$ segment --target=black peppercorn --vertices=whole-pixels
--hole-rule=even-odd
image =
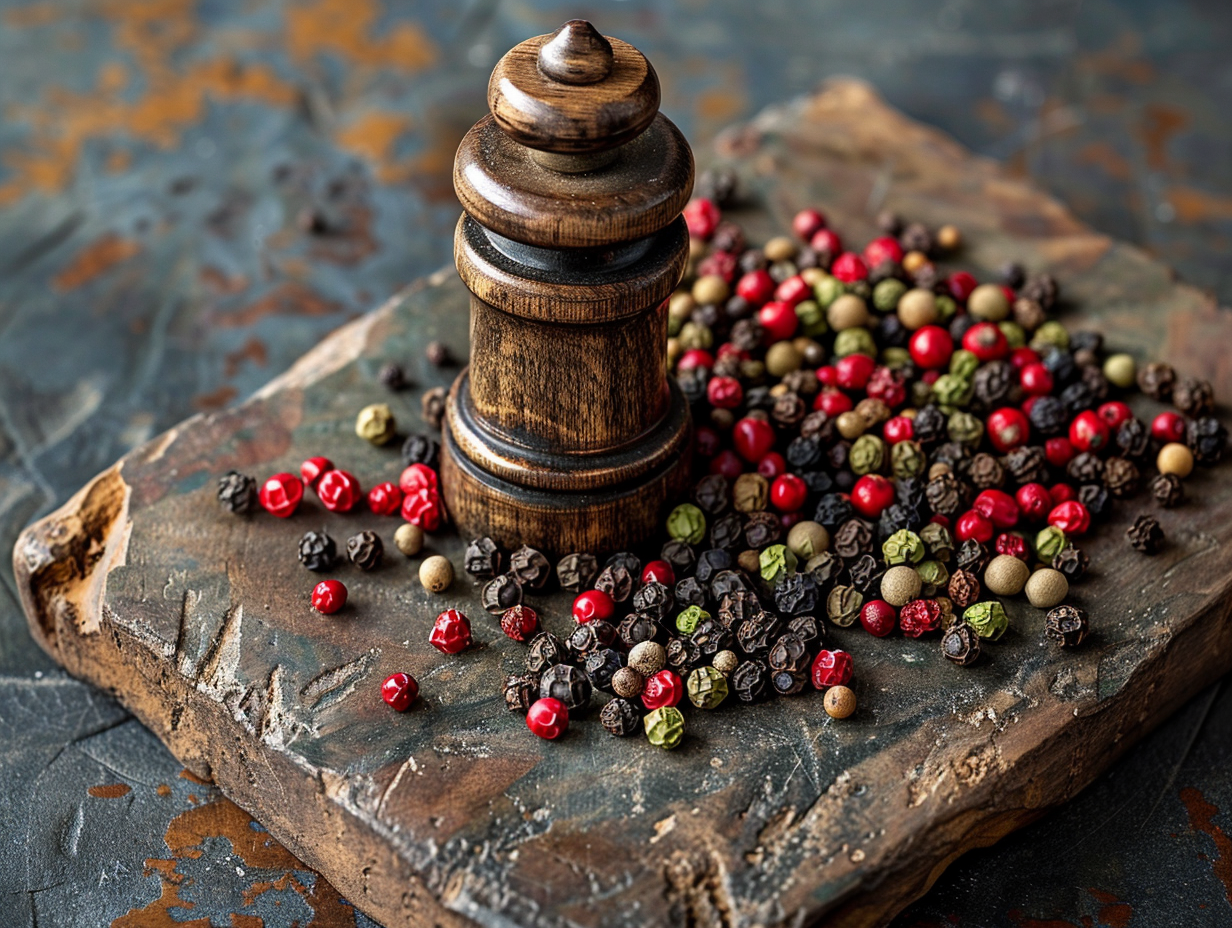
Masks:
[[[1110,513],[1111,508],[1112,495],[1107,488],[1098,484],[1084,484],[1078,489],[1077,498],[1087,509],[1092,519],[1099,519]]]
[[[744,520],[739,513],[730,511],[715,519],[711,527],[709,540],[712,547],[735,551],[743,545],[744,529]],[[695,560],[690,564],[688,572],[695,568]]]
[[[255,479],[251,477],[232,470],[219,479],[217,497],[224,509],[235,514],[245,514],[253,511],[257,503],[257,488]]]
[[[687,577],[677,582],[674,592],[675,601],[682,609],[691,606],[704,606],[707,598],[706,589],[695,577]]]
[[[435,340],[428,343],[425,349],[425,357],[432,366],[439,367],[447,366],[453,363],[453,359],[452,354],[447,346],[441,341]]]
[[[486,582],[481,591],[481,601],[486,611],[495,615],[503,614],[508,608],[523,603],[523,589],[512,574],[501,574]]]
[[[870,554],[863,554],[848,568],[851,584],[868,598],[880,598],[876,596],[868,597],[867,594],[880,589],[881,580],[887,569],[884,563]]]
[[[806,437],[802,435],[796,437],[789,443],[785,452],[785,458],[790,465],[798,471],[809,471],[821,465],[824,458],[824,451],[821,438],[816,436]]]
[[[788,615],[811,612],[816,609],[819,597],[816,582],[809,573],[794,573],[783,576],[777,583],[774,591],[775,605],[779,612]]]
[[[1064,574],[1068,582],[1072,583],[1082,578],[1089,567],[1089,557],[1083,550],[1074,545],[1070,544],[1055,555],[1052,562],[1052,567]]]
[[[958,569],[949,578],[947,590],[950,599],[958,609],[965,609],[980,600],[981,589],[980,583],[975,573],[968,570]]]
[[[734,592],[723,598],[718,609],[717,618],[725,627],[734,630],[746,619],[754,619],[761,620],[765,613],[756,595],[752,591],[743,590]]]
[[[781,428],[786,429],[799,425],[807,412],[807,408],[802,398],[798,394],[787,392],[776,398],[771,409],[771,416],[774,423]]]
[[[529,644],[525,660],[527,669],[532,673],[541,673],[554,665],[561,663],[569,658],[569,652],[564,642],[555,635],[549,632],[541,632],[533,638]]]
[[[740,663],[729,679],[731,688],[742,702],[751,703],[758,701],[765,697],[768,687],[768,667],[759,661],[753,660],[747,660]]]
[[[1185,496],[1182,479],[1173,473],[1164,473],[1156,476],[1151,483],[1150,488],[1152,495],[1158,504],[1166,508],[1172,508],[1184,501]]]
[[[756,549],[761,549],[779,542],[783,533],[782,524],[776,513],[765,511],[749,513],[744,525],[744,540],[748,547]]]
[[[973,376],[974,399],[983,409],[990,410],[1000,407],[1008,400],[1012,388],[1017,382],[1017,375],[1012,365],[1005,361],[991,361],[982,365]]]
[[[557,577],[561,588],[569,592],[578,593],[590,588],[599,570],[597,559],[590,553],[572,553],[561,559],[557,566]]]
[[[1154,399],[1165,403],[1171,399],[1176,377],[1174,370],[1170,365],[1160,362],[1151,362],[1140,368],[1137,374],[1138,385],[1142,392]]]
[[[742,621],[736,629],[736,642],[740,649],[749,656],[757,656],[764,655],[781,632],[782,626],[778,618],[768,613],[748,618]]]
[[[1126,536],[1133,547],[1137,550],[1148,555],[1154,555],[1163,547],[1165,539],[1163,531],[1157,520],[1149,515],[1140,515],[1126,532]]]
[[[594,588],[610,596],[614,602],[626,602],[632,594],[635,582],[633,574],[621,564],[608,565],[600,572],[594,583]]]
[[[703,619],[695,629],[691,637],[692,641],[696,644],[703,658],[709,660],[720,651],[729,649],[733,643],[734,637],[731,631],[717,618]]]
[[[400,364],[391,361],[383,365],[379,370],[378,378],[383,385],[391,391],[399,391],[405,388],[407,384],[405,373]]]
[[[747,586],[743,574],[735,570],[725,570],[716,574],[710,585],[710,598],[716,601],[720,601],[728,595],[742,590],[746,590]]]
[[[730,569],[734,562],[730,552],[719,547],[701,552],[698,558],[695,576],[698,581],[703,584],[709,584],[718,572]]]
[[[839,493],[832,493],[822,496],[817,505],[814,515],[814,520],[832,531],[853,517],[854,511],[849,499]]]
[[[1104,462],[1099,456],[1092,452],[1080,452],[1071,459],[1066,466],[1067,476],[1073,481],[1079,483],[1099,483],[1103,481],[1104,475]]]
[[[1051,396],[1039,396],[1031,406],[1028,418],[1033,429],[1046,436],[1052,436],[1060,433],[1068,427],[1069,418],[1066,408],[1059,398]]]
[[[909,222],[902,230],[898,239],[904,252],[917,251],[927,255],[933,250],[933,237],[927,227],[921,222]]]
[[[1020,486],[1029,483],[1045,483],[1048,478],[1048,464],[1045,449],[1039,446],[1029,445],[1012,450],[1006,457],[1006,467],[1013,478]]]
[[[811,653],[815,653],[823,641],[823,630],[822,625],[816,617],[811,615],[797,615],[787,623],[786,631],[799,637],[805,644]]]
[[[851,442],[845,440],[841,440],[836,442],[827,449],[827,461],[831,469],[837,471],[842,470],[848,466],[851,448]]]
[[[431,428],[439,430],[445,411],[447,392],[444,387],[435,387],[424,392],[421,402],[421,413],[424,420]]]
[[[1060,399],[1071,417],[1083,411],[1093,409],[1098,399],[1096,394],[1084,380],[1078,380],[1065,387],[1060,395]]]
[[[346,547],[348,557],[355,566],[364,571],[370,571],[379,566],[382,560],[384,549],[382,539],[373,531],[362,531],[350,537],[347,542]]]
[[[934,450],[930,456],[931,461],[949,466],[953,474],[960,477],[966,473],[972,457],[972,451],[965,445],[959,442],[949,441],[941,444]]]
[[[625,737],[639,730],[642,726],[642,714],[632,701],[619,697],[609,701],[600,712],[599,717],[600,722],[606,731],[617,737]]]
[[[705,169],[698,177],[694,192],[695,196],[711,200],[717,206],[721,208],[733,205],[739,194],[739,177],[736,171],[727,167]]]
[[[958,570],[963,570],[976,575],[981,575],[991,559],[991,555],[985,545],[974,539],[968,539],[961,544],[956,554],[955,564]]]
[[[686,401],[691,405],[699,405],[706,397],[708,374],[705,368],[700,366],[677,372],[676,381]]]
[[[808,572],[817,585],[819,596],[827,594],[829,590],[841,577],[845,568],[843,561],[834,552],[826,551],[807,562],[811,566]]]
[[[923,514],[918,508],[899,503],[895,503],[885,509],[879,519],[877,529],[877,535],[879,539],[883,540],[898,531],[906,529],[914,531],[922,527],[925,521]]]
[[[589,704],[592,694],[592,683],[584,671],[569,664],[556,663],[543,672],[540,685],[540,698],[556,698],[571,711],[585,708]]]
[[[917,414],[912,423],[914,439],[926,447],[936,444],[946,439],[948,432],[948,417],[935,405],[925,405]]]
[[[960,621],[952,625],[945,632],[941,641],[942,653],[947,659],[962,666],[968,666],[977,660],[980,654],[980,641],[979,636],[971,626],[964,622]]]
[[[576,625],[570,633],[565,643],[569,652],[574,659],[581,661],[595,651],[610,647],[616,642],[618,635],[616,627],[608,621],[595,619],[589,622]]]
[[[1185,377],[1173,385],[1172,400],[1174,404],[1184,415],[1194,418],[1207,415],[1212,411],[1214,400],[1213,388],[1209,382],[1190,377]]]
[[[874,542],[872,528],[865,520],[853,518],[842,524],[835,534],[832,543],[833,550],[842,557],[848,559],[853,559],[864,553],[872,553]]]
[[[780,670],[771,672],[771,683],[773,688],[779,695],[788,696],[796,695],[802,692],[808,679],[808,674],[803,671]]]
[[[411,434],[406,438],[401,447],[401,458],[405,468],[417,463],[434,468],[438,466],[439,456],[439,442],[428,435],[420,434]]]
[[[1005,480],[1004,469],[999,461],[988,453],[981,452],[974,455],[970,463],[967,474],[969,481],[979,490],[1003,487]]]
[[[662,583],[655,581],[650,581],[641,587],[634,595],[632,599],[632,606],[635,611],[646,615],[655,621],[662,621],[672,609],[675,603],[675,599],[671,589]]]
[[[1201,465],[1210,466],[1220,462],[1228,441],[1228,431],[1214,416],[1202,416],[1188,423],[1186,437],[1186,441],[1194,456],[1195,461]]]
[[[749,248],[740,256],[738,264],[741,273],[750,273],[759,270],[765,269],[767,265],[767,260],[763,250],[759,248]]]
[[[666,645],[666,658],[668,666],[683,678],[689,671],[702,664],[703,658],[700,646],[690,638],[672,637]]]
[[[742,351],[751,352],[757,349],[762,344],[764,333],[761,325],[753,317],[737,321],[733,324],[729,339],[733,346]]]
[[[951,473],[944,473],[928,482],[925,492],[925,500],[933,513],[952,518],[966,507],[968,495],[962,483]]]
[[[1077,647],[1088,633],[1089,623],[1085,611],[1077,607],[1069,605],[1060,605],[1049,611],[1045,620],[1045,636],[1064,647]]]
[[[502,559],[500,551],[494,541],[489,537],[484,536],[470,541],[464,555],[464,568],[468,574],[477,579],[489,579],[497,575],[500,571]]]
[[[810,655],[804,641],[798,635],[788,632],[779,636],[769,650],[767,657],[767,662],[771,670],[778,671],[786,670],[795,673],[801,673],[808,669],[810,662]]]
[[[300,562],[310,570],[320,572],[329,571],[337,561],[337,552],[334,540],[324,531],[319,532],[309,531],[302,536],[299,542],[298,554]]]
[[[1105,486],[1112,495],[1119,499],[1127,498],[1137,493],[1141,482],[1140,473],[1137,467],[1128,459],[1114,456],[1107,459],[1105,463],[1103,477]]]
[[[720,474],[713,474],[702,478],[694,489],[693,496],[694,501],[703,511],[712,515],[720,515],[730,506],[731,492],[728,480]]]
[[[510,556],[510,571],[526,590],[540,590],[546,585],[551,573],[551,566],[545,556],[540,552],[528,546],[524,545]]]
[[[589,653],[585,659],[585,670],[595,688],[611,692],[611,684],[613,675],[625,665],[625,660],[622,654],[611,648],[600,648]]]
[[[1042,273],[1029,276],[1019,292],[1020,296],[1037,301],[1045,310],[1050,311],[1055,307],[1059,294],[1059,288],[1055,279],[1047,273]]]
[[[509,711],[525,714],[533,703],[539,698],[540,684],[540,676],[536,674],[515,674],[507,677],[504,684],[504,694],[506,706]]]
[[[621,641],[627,648],[631,648],[643,641],[657,640],[666,637],[657,621],[653,616],[642,613],[633,613],[623,619],[618,627],[618,635]]]
[[[1136,418],[1129,418],[1118,427],[1116,434],[1116,443],[1121,452],[1125,457],[1139,459],[1147,455],[1153,446],[1152,437],[1148,428],[1142,421]]]

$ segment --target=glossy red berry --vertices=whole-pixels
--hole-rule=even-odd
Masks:
[[[859,255],[852,252],[844,252],[836,257],[832,263],[830,272],[835,278],[844,283],[852,283],[857,281],[864,280],[868,277],[869,268],[863,259]]]
[[[795,334],[799,321],[794,306],[788,303],[776,300],[767,303],[758,310],[757,320],[763,329],[763,338],[766,344],[771,344],[791,338]]]
[[[657,582],[670,587],[675,586],[676,580],[674,570],[668,562],[663,560],[653,560],[646,564],[642,572],[641,579],[643,584]]]
[[[1105,421],[1112,430],[1118,429],[1124,422],[1133,417],[1133,412],[1127,404],[1121,401],[1109,401],[1100,405],[1097,410],[1099,417]]]
[[[713,457],[709,466],[709,473],[721,475],[730,480],[736,480],[744,470],[744,462],[736,452],[725,448]]]
[[[1043,522],[1054,504],[1046,487],[1038,483],[1028,483],[1019,488],[1015,495],[1015,500],[1023,517],[1032,522]]]
[[[786,472],[787,468],[786,462],[782,455],[775,451],[771,451],[758,461],[756,467],[757,473],[771,481]]]
[[[1030,348],[1025,346],[1012,350],[1009,356],[1009,360],[1012,366],[1016,371],[1020,372],[1025,369],[1028,365],[1039,362],[1040,358],[1037,352]]]
[[[770,489],[770,503],[779,511],[785,513],[791,513],[799,511],[805,504],[808,493],[808,487],[801,478],[793,474],[785,473],[774,479]]]
[[[390,481],[383,481],[373,486],[368,492],[367,497],[370,510],[375,514],[385,516],[391,516],[397,514],[400,510],[403,498],[403,493],[399,487]]]
[[[1077,491],[1072,485],[1064,483],[1058,483],[1049,488],[1049,493],[1052,504],[1054,508],[1064,502],[1077,499]]]
[[[845,685],[851,680],[853,669],[853,661],[849,653],[838,649],[830,650],[822,649],[817,655],[812,664],[811,671],[812,682],[815,688],[819,690],[834,686]]]
[[[995,528],[991,520],[974,509],[966,512],[959,516],[955,524],[954,531],[955,536],[960,542],[972,539],[985,543],[989,542],[993,536]]]
[[[471,628],[468,618],[456,609],[447,609],[438,615],[429,637],[429,642],[438,650],[446,654],[456,654],[468,647],[471,643]]]
[[[989,488],[978,494],[972,504],[972,509],[979,513],[992,522],[995,528],[1004,529],[1013,527],[1017,522],[1020,515],[1019,506],[1015,498],[1006,492],[995,488]]]
[[[1004,454],[1025,445],[1030,437],[1030,427],[1028,417],[1016,407],[1003,407],[990,414],[987,420],[987,433],[990,441],[996,450]]]
[[[335,512],[349,512],[359,501],[362,496],[362,491],[358,480],[347,471],[336,469],[324,473],[317,483],[316,490],[323,505],[329,510]]]
[[[912,335],[909,342],[909,350],[912,360],[918,367],[928,370],[939,370],[949,364],[954,348],[953,338],[945,328],[937,325],[925,325],[916,330]]]
[[[404,520],[429,532],[439,530],[443,517],[443,506],[438,493],[434,490],[427,487],[422,487],[405,495],[401,505],[401,515]]]
[[[342,609],[347,600],[347,590],[344,584],[336,580],[325,580],[318,583],[312,591],[311,600],[313,607],[322,614],[333,614]]]
[[[1081,535],[1090,528],[1090,516],[1086,507],[1080,502],[1076,500],[1068,500],[1057,505],[1050,513],[1048,519],[1049,523],[1061,529],[1068,535]]]
[[[913,419],[901,415],[893,417],[887,421],[883,427],[883,437],[888,444],[893,445],[913,438],[914,430]]]
[[[927,633],[940,629],[942,614],[941,606],[933,599],[921,598],[911,601],[902,607],[899,613],[899,625],[905,637],[917,638]]]
[[[962,271],[956,271],[947,278],[947,289],[954,300],[961,304],[965,304],[970,295],[978,285],[976,278],[968,272]]]
[[[1151,429],[1151,434],[1154,439],[1163,443],[1176,442],[1184,443],[1186,434],[1186,419],[1177,412],[1169,410],[1160,413],[1152,420]]]
[[[895,488],[893,483],[885,477],[875,474],[867,474],[859,478],[853,486],[850,497],[853,508],[868,519],[878,519],[884,510],[895,502]]]
[[[963,335],[962,344],[964,349],[973,353],[981,362],[985,362],[1003,359],[1008,354],[1009,348],[1006,336],[998,326],[989,322],[981,322],[974,325]]]
[[[855,353],[841,358],[835,364],[838,386],[846,390],[862,390],[867,386],[876,366],[874,359],[864,354]]]
[[[824,411],[828,417],[833,418],[854,408],[854,403],[848,395],[836,389],[823,389],[816,396],[813,405],[814,411]]]
[[[1028,557],[1028,549],[1024,538],[1020,535],[1006,532],[996,536],[994,547],[997,554],[1011,556],[1026,561]]]
[[[1100,452],[1107,446],[1111,435],[1108,425],[1094,411],[1086,410],[1079,413],[1070,424],[1068,436],[1072,445],[1080,452]]]
[[[730,285],[738,268],[738,258],[733,254],[726,251],[714,250],[699,262],[697,269],[697,276],[715,275],[722,278],[726,283]]]
[[[838,383],[838,377],[836,368],[832,365],[823,365],[816,370],[815,373],[820,386],[824,388],[830,388],[837,387]]]
[[[809,240],[810,247],[819,254],[830,255],[838,255],[842,250],[842,242],[840,236],[832,230],[824,228],[817,231]]]
[[[536,610],[528,606],[519,604],[511,607],[502,614],[500,621],[500,626],[503,633],[512,640],[519,642],[525,642],[534,636],[539,627],[539,620]]]
[[[677,706],[684,694],[684,686],[679,675],[669,668],[665,668],[647,678],[641,696],[643,702],[646,708],[651,711],[667,706]]]
[[[707,241],[712,237],[721,219],[721,214],[717,205],[709,199],[700,197],[694,199],[687,204],[683,211],[684,216],[690,237],[696,238]]]
[[[863,252],[863,259],[868,267],[875,268],[887,261],[896,264],[900,263],[903,257],[903,249],[896,238],[888,236],[883,236],[874,239],[867,244]]]
[[[759,307],[769,301],[774,294],[775,288],[774,280],[765,269],[757,269],[741,276],[736,285],[736,294],[744,299],[752,306]]]
[[[877,637],[885,637],[893,631],[897,621],[897,612],[887,601],[876,599],[863,604],[859,618],[862,627],[871,634]]]
[[[333,464],[328,458],[317,456],[306,459],[301,465],[300,471],[302,482],[309,487],[314,487],[323,473],[333,469]]]
[[[615,604],[611,596],[601,590],[589,590],[581,593],[575,598],[572,607],[572,617],[578,624],[584,624],[596,620],[609,620],[615,613]]]
[[[1052,467],[1063,468],[1076,455],[1076,451],[1069,439],[1062,437],[1049,438],[1045,443],[1045,455]]]
[[[733,444],[736,451],[744,460],[753,463],[757,462],[771,450],[776,438],[774,430],[770,423],[761,419],[746,417],[737,421],[733,426],[732,435]]]
[[[715,359],[711,352],[701,349],[689,349],[683,353],[677,363],[677,370],[682,372],[700,368],[708,371],[712,369],[715,363]]]
[[[303,496],[304,484],[293,475],[288,473],[278,473],[266,479],[262,484],[258,492],[258,500],[261,506],[276,517],[288,518],[295,512]]]
[[[435,470],[422,463],[415,463],[405,468],[402,472],[399,479],[399,487],[406,495],[422,488],[427,488],[435,492],[439,492],[439,479]]]
[[[527,726],[532,733],[546,740],[555,740],[565,733],[568,727],[568,710],[564,703],[554,698],[547,697],[537,700],[530,708],[526,718]]]
[[[381,693],[384,702],[397,711],[405,712],[418,695],[419,690],[417,682],[408,674],[404,672],[396,672],[386,677],[382,684]]]
[[[711,405],[717,408],[734,409],[740,406],[743,401],[743,389],[737,378],[720,376],[711,378],[707,384],[707,397]]]
[[[812,287],[798,274],[785,279],[775,290],[774,299],[785,303],[794,308],[799,303],[813,296]]]
[[[796,213],[792,220],[792,230],[802,241],[809,242],[820,231],[825,228],[827,223],[826,218],[819,210],[812,208],[805,208]]]
[[[1025,365],[1020,372],[1020,383],[1025,394],[1029,396],[1039,396],[1051,394],[1054,386],[1054,379],[1050,370],[1043,364],[1037,361]]]

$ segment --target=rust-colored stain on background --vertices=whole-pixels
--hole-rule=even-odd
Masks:
[[[87,793],[92,797],[96,798],[111,799],[124,797],[131,792],[131,787],[123,783],[109,784],[95,786],[87,788]]]
[[[1169,162],[1167,146],[1172,137],[1189,123],[1188,115],[1177,108],[1160,104],[1148,104],[1143,109],[1143,118],[1139,133],[1145,148],[1147,164],[1152,170],[1162,171],[1168,168]]]
[[[266,316],[279,315],[323,316],[342,311],[345,307],[340,304],[327,300],[303,284],[290,282],[277,287],[265,296],[237,311],[229,313],[221,312],[214,314],[211,323],[222,328],[248,328]]]
[[[1232,906],[1232,839],[1213,819],[1220,812],[1215,806],[1207,801],[1201,791],[1195,788],[1183,788],[1179,795],[1187,811],[1191,828],[1195,830],[1209,835],[1215,844],[1216,856],[1212,862],[1212,870],[1224,887],[1227,900]]]
[[[141,250],[140,244],[134,241],[122,238],[114,233],[109,233],[82,249],[53,280],[54,288],[61,291],[74,289],[90,282],[115,266],[137,255]]]

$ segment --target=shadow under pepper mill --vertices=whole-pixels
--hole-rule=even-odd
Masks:
[[[491,113],[468,131],[456,155],[453,183],[464,210],[455,232],[455,263],[471,295],[471,362],[451,388],[445,417],[441,469],[446,506],[463,535],[488,535],[507,548],[525,544],[557,553],[626,549],[650,536],[664,516],[666,504],[688,486],[692,428],[687,403],[666,370],[667,301],[686,269],[689,237],[681,213],[693,189],[693,153],[679,130],[658,111],[660,94],[657,74],[643,55],[627,43],[601,36],[589,22],[577,20],[512,48],[496,66],[487,89]]]

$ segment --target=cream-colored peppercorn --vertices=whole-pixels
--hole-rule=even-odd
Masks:
[[[883,599],[892,606],[900,607],[919,597],[923,583],[914,568],[903,565],[899,565],[890,568],[882,578],[880,589]]]
[[[653,641],[643,641],[633,646],[629,653],[628,665],[644,677],[649,677],[666,667],[666,652],[663,646]]]
[[[787,538],[787,546],[800,559],[806,561],[818,554],[828,550],[830,542],[829,533],[825,527],[814,521],[802,521],[797,523],[789,530]]]
[[[1052,568],[1041,568],[1032,573],[1025,585],[1025,593],[1032,606],[1042,609],[1049,609],[1063,602],[1069,591],[1068,582],[1064,574]]]
[[[739,664],[739,659],[733,651],[729,650],[724,650],[717,653],[714,658],[712,666],[721,673],[727,676],[734,672]]]
[[[920,288],[915,288],[906,292],[899,300],[897,308],[897,313],[900,320],[907,329],[914,330],[936,322],[938,316],[935,296],[932,291]]]
[[[1117,353],[1109,356],[1105,361],[1103,367],[1103,372],[1106,379],[1116,387],[1127,389],[1135,385],[1136,381],[1136,362],[1131,355],[1124,353]]]
[[[421,527],[408,523],[404,523],[395,531],[394,538],[395,547],[403,554],[408,557],[413,557],[421,552],[424,542],[424,532]]]
[[[1183,479],[1190,475],[1194,466],[1194,460],[1192,452],[1186,445],[1175,442],[1171,442],[1164,445],[1160,450],[1157,456],[1157,467],[1160,473],[1171,473]]]
[[[357,435],[375,445],[383,445],[389,442],[396,434],[396,426],[393,413],[389,406],[383,403],[377,403],[364,407],[359,413],[356,420],[355,429]]]
[[[782,377],[789,373],[800,369],[803,363],[803,356],[793,343],[789,341],[778,341],[766,351],[765,362],[767,372],[776,377]]]
[[[454,573],[451,562],[442,555],[432,555],[421,563],[419,571],[419,578],[423,587],[430,592],[437,593],[444,591],[453,583]]]
[[[815,287],[823,279],[828,276],[825,271],[818,267],[804,268],[800,272],[801,278],[811,287]]]
[[[700,238],[694,237],[690,237],[689,244],[689,261],[695,263],[705,257],[709,250],[708,244]]]
[[[947,224],[938,229],[935,238],[936,243],[939,248],[944,251],[951,252],[956,250],[962,246],[962,238],[961,231],[955,226],[951,224]]]
[[[619,669],[612,675],[611,682],[612,689],[618,697],[631,699],[641,694],[644,688],[645,679],[642,674],[632,667],[625,666]]]
[[[998,555],[990,561],[985,571],[984,584],[989,591],[1000,596],[1012,596],[1022,592],[1030,573],[1030,569],[1024,561],[1011,555]]]
[[[893,413],[889,406],[881,398],[867,397],[857,403],[853,411],[863,419],[867,428],[871,428],[889,420]]]
[[[864,300],[853,294],[844,294],[835,299],[827,309],[827,321],[831,329],[838,331],[869,325],[870,317]]]
[[[835,719],[844,719],[850,717],[856,710],[856,698],[854,692],[846,686],[839,685],[828,688],[823,699],[823,706],[828,715]]]
[[[927,255],[919,251],[910,251],[905,254],[901,263],[904,271],[913,275],[924,265],[928,263]]]
[[[1010,304],[1001,287],[995,284],[988,283],[977,286],[968,297],[967,308],[971,316],[985,321],[996,322],[1004,321],[1010,314]]]
[[[797,246],[794,240],[786,236],[777,236],[767,241],[764,246],[763,252],[768,262],[788,261],[793,259],[797,253]]]
[[[696,303],[702,306],[726,302],[730,291],[727,283],[721,276],[714,274],[707,274],[698,278],[692,287],[691,294]]]
[[[674,292],[670,299],[668,310],[670,318],[682,322],[689,319],[697,304],[689,292],[682,290]]]
[[[852,410],[842,413],[837,417],[835,425],[842,437],[849,440],[853,440],[864,434],[869,426],[864,417]]]

